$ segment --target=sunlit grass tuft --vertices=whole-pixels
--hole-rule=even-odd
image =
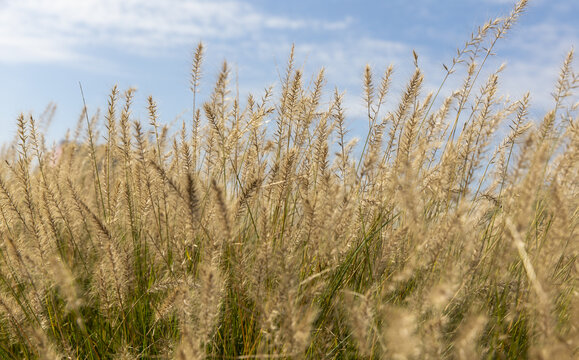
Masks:
[[[529,115],[529,94],[513,102],[499,97],[500,68],[484,79],[479,76],[497,41],[504,36],[523,11],[527,1],[520,1],[509,16],[488,22],[459,50],[438,90],[427,94],[415,53],[415,71],[392,110],[387,108],[394,68],[389,66],[377,80],[371,67],[364,69],[363,88],[369,131],[356,152],[356,139],[349,138],[342,93],[336,90],[327,95],[323,69],[310,80],[296,67],[292,48],[278,98],[270,88],[261,96],[249,96],[245,105],[229,91],[230,69],[224,62],[210,98],[197,105],[204,49],[200,43],[192,66],[193,119],[172,130],[160,122],[154,98],[148,98],[148,120],[140,120],[131,115],[134,90],[112,90],[103,120],[84,109],[76,132],[58,147],[48,148],[33,116],[19,116],[17,139],[2,154],[0,178],[0,358],[136,359],[147,358],[439,359],[508,358],[568,359],[578,356],[577,240],[579,156],[579,125],[573,50],[566,56],[555,90],[553,108],[540,120]],[[447,79],[464,67],[464,81],[449,97],[440,98]]]

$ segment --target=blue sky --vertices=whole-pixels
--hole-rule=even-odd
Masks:
[[[170,123],[178,116],[190,117],[192,96],[188,86],[192,54],[199,40],[207,46],[201,91],[210,91],[223,60],[227,60],[232,68],[232,87],[237,85],[242,100],[249,91],[259,96],[265,87],[279,83],[278,72],[283,71],[292,43],[296,46],[297,61],[311,78],[324,65],[328,77],[326,90],[346,91],[346,106],[351,128],[362,127],[361,76],[366,63],[372,65],[378,76],[390,63],[395,66],[394,90],[403,88],[412,71],[412,49],[416,50],[426,76],[425,85],[433,89],[439,85],[444,74],[441,64],[450,62],[457,48],[462,46],[476,28],[492,17],[507,15],[515,3],[509,0],[417,0],[363,1],[349,0],[305,1],[229,0],[223,1],[161,0],[0,0],[0,144],[9,140],[14,136],[16,118],[21,112],[38,116],[51,101],[57,104],[57,111],[48,132],[50,141],[59,140],[68,128],[74,128],[82,107],[78,82],[82,83],[90,114],[106,107],[107,97],[113,85],[118,84],[122,91],[130,86],[138,88],[134,110],[135,117],[146,120],[145,101],[152,94],[158,103],[162,122]],[[517,98],[531,90],[533,107],[538,111],[545,111],[551,104],[550,94],[565,54],[579,42],[579,0],[531,0],[527,10],[518,23],[496,49],[497,55],[489,65],[489,71],[504,63],[508,64],[501,79],[501,93]],[[393,91],[391,102],[395,103],[399,96]]]

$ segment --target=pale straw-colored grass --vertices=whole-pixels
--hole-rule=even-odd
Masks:
[[[230,67],[224,62],[211,95],[201,104],[197,96],[203,68],[203,45],[198,46],[192,65],[193,119],[172,130],[161,124],[154,99],[149,97],[146,123],[131,114],[135,91],[113,88],[103,120],[84,109],[77,128],[58,148],[47,148],[35,118],[23,115],[17,119],[18,137],[2,154],[0,177],[0,358],[111,358],[246,359],[292,358],[437,359],[510,358],[562,359],[578,357],[577,237],[579,160],[579,127],[576,89],[579,84],[571,51],[565,60],[555,90],[553,108],[540,120],[530,114],[530,96],[509,102],[500,96],[501,67],[483,79],[481,71],[494,47],[522,13],[527,1],[519,1],[510,16],[490,21],[475,32],[448,67],[440,89],[426,93],[423,73],[414,54],[415,71],[400,95],[390,93],[394,67],[387,67],[378,81],[371,66],[366,66],[362,83],[369,133],[359,144],[348,133],[343,94],[337,89],[328,97],[323,69],[311,79],[296,66],[292,48],[278,98],[272,88],[242,104],[229,90]],[[464,70],[464,80],[456,91],[446,91],[447,79]],[[392,96],[400,101],[390,109],[385,104]]]

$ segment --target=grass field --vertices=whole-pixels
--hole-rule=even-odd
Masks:
[[[342,93],[327,89],[323,71],[311,78],[295,66],[292,50],[278,95],[272,88],[242,103],[229,92],[229,68],[225,62],[208,100],[195,99],[202,75],[203,47],[200,43],[193,60],[191,83],[195,116],[176,129],[160,124],[154,99],[149,98],[148,119],[139,121],[131,114],[134,91],[113,89],[103,116],[83,112],[77,127],[60,147],[47,147],[37,119],[23,115],[18,118],[18,137],[0,155],[0,359],[9,359],[439,359],[570,359],[579,356],[579,296],[577,291],[579,199],[579,108],[572,50],[564,61],[554,91],[552,109],[539,119],[529,115],[529,95],[511,101],[499,96],[500,68],[484,79],[481,72],[497,41],[505,35],[525,9],[522,0],[509,16],[490,21],[473,34],[446,69],[447,75],[437,91],[424,93],[424,75],[418,65],[401,94],[390,94],[392,66],[378,76],[367,66],[362,81],[369,133],[358,143],[348,135]],[[447,77],[462,76],[461,86],[450,93],[446,87]],[[384,104],[387,99],[397,99],[390,110]]]

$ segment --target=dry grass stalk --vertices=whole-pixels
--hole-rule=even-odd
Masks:
[[[579,142],[573,52],[566,57],[554,94],[554,106],[536,125],[529,94],[512,103],[500,97],[500,69],[484,80],[478,78],[497,41],[507,33],[528,3],[520,0],[508,17],[489,21],[475,32],[446,69],[440,89],[423,95],[425,77],[414,54],[415,71],[393,107],[388,106],[393,67],[387,67],[378,83],[368,65],[362,78],[369,133],[359,148],[348,132],[344,95],[336,90],[326,99],[324,69],[307,82],[305,72],[296,68],[293,47],[278,95],[269,87],[261,97],[249,96],[245,104],[230,93],[228,63],[222,66],[208,101],[197,105],[204,49],[200,43],[194,55],[191,78],[193,97],[192,122],[182,121],[177,132],[160,123],[156,102],[149,96],[147,125],[132,116],[134,90],[125,91],[122,105],[117,87],[111,91],[103,124],[84,107],[77,129],[58,149],[45,146],[40,122],[24,114],[17,119],[18,138],[1,152],[0,183],[0,357],[31,358],[62,355],[92,358],[400,358],[571,358],[579,352],[577,318],[577,188]],[[458,72],[460,63],[465,66],[464,83],[447,97],[438,99],[448,78]]]

